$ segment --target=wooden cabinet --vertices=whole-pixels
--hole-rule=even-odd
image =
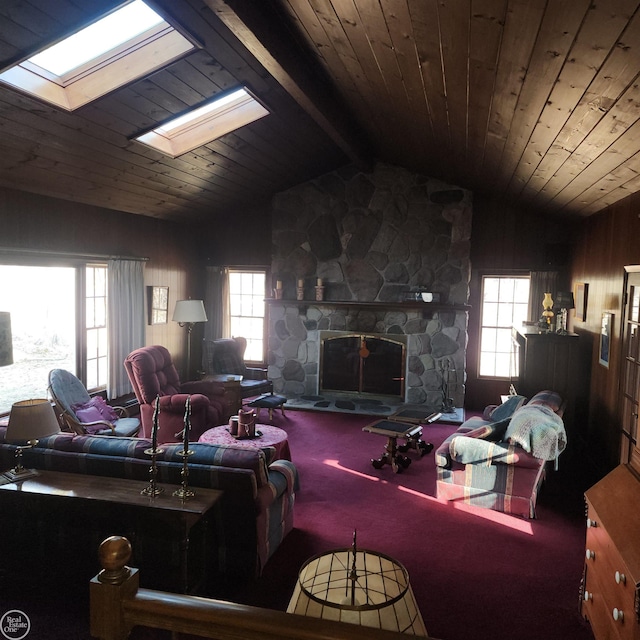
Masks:
[[[222,417],[226,421],[233,415],[237,415],[242,406],[242,392],[241,383],[243,379],[243,375],[221,374],[211,374],[202,378],[207,381],[212,381],[221,384],[224,389],[224,400],[226,407],[225,415]]]
[[[640,640],[640,479],[629,465],[620,465],[585,493],[588,511],[583,589],[581,609],[584,616],[590,622],[596,640],[609,639]]]
[[[518,393],[530,398],[541,390],[550,389],[559,393],[567,405],[563,418],[569,440],[574,434],[573,418],[578,386],[580,378],[577,363],[578,356],[577,352],[579,336],[573,333],[562,334],[552,333],[540,333],[536,326],[512,329],[512,335],[514,348],[513,357],[514,384]]]
[[[625,267],[625,300],[623,334],[623,357],[621,375],[621,425],[622,429],[620,451],[620,460],[622,464],[628,463],[640,473],[640,443],[638,439],[638,417],[640,409],[640,266]]]

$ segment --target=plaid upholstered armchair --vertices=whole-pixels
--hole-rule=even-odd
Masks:
[[[207,375],[219,375],[230,374],[243,376],[241,384],[241,391],[242,399],[268,393],[273,393],[273,384],[267,377],[267,369],[247,367],[244,361],[244,355],[247,344],[246,338],[241,337],[235,337],[226,339],[208,340],[206,344],[207,364]]]

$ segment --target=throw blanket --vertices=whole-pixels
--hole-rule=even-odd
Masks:
[[[566,435],[562,419],[549,408],[542,405],[525,405],[515,412],[507,428],[505,439],[512,443],[516,444],[535,457],[546,460],[556,460],[567,444]]]

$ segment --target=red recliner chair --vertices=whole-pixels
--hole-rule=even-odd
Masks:
[[[181,441],[184,424],[184,416],[187,397],[191,395],[190,441],[196,441],[206,430],[222,424],[225,409],[224,392],[222,385],[213,382],[201,381],[180,382],[179,377],[168,350],[159,344],[140,348],[130,353],[123,362],[139,403],[143,437],[151,438],[156,397],[160,395],[158,425],[158,443]]]

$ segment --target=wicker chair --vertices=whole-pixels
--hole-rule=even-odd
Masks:
[[[106,405],[100,396],[91,397],[83,384],[74,374],[62,369],[54,369],[49,372],[49,391],[59,413],[63,426],[80,435],[100,435],[133,436],[137,435],[140,429],[140,419],[133,417],[129,417],[125,408]]]

